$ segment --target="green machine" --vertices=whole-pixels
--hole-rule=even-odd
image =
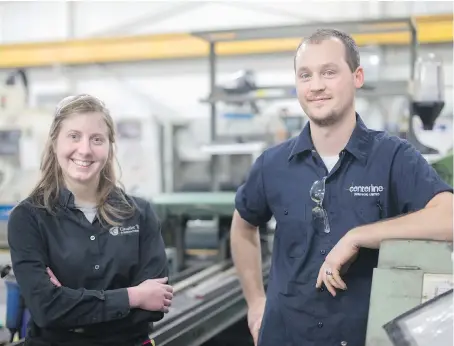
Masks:
[[[378,267],[374,271],[367,332],[366,346],[397,346],[391,340],[384,327],[389,322],[417,307],[452,289],[453,283],[452,243],[431,241],[399,240],[382,242],[380,250]],[[408,343],[403,343],[398,345],[413,346],[421,346],[430,344]],[[452,342],[441,344],[434,342],[433,346],[452,346]],[[417,329],[424,329],[424,325],[420,325]],[[428,316],[433,320],[437,316]]]
[[[162,224],[162,232],[166,245],[176,248],[176,260],[178,270],[183,270],[188,266],[187,259],[191,257],[207,258],[213,260],[222,260],[228,258],[228,236],[234,208],[235,192],[182,192],[157,195],[153,200],[153,204]]]
[[[443,180],[452,186],[454,182],[453,173],[453,153],[452,151],[440,159],[432,161],[431,164],[432,166],[442,178]]]
[[[235,206],[235,192],[181,192],[157,195],[153,200],[153,204],[162,224],[162,232],[166,245],[176,248],[176,259],[178,270],[182,270],[191,265],[192,260],[198,262],[203,259],[213,262],[230,260],[230,246],[229,237],[232,218]],[[260,227],[262,246],[262,255],[267,256],[270,251],[268,244],[270,227],[265,225]]]
[[[157,212],[161,217],[166,218],[170,216],[177,216],[186,214],[194,216],[203,216],[207,214],[216,215],[232,216],[234,209],[235,192],[183,192],[179,193],[175,193],[161,194],[152,200]]]

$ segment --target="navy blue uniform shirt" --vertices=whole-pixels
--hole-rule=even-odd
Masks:
[[[163,319],[163,313],[130,308],[127,287],[135,286],[148,279],[164,277],[168,275],[167,260],[159,222],[149,203],[142,199],[126,196],[129,202],[136,205],[135,215],[123,221],[120,227],[112,227],[101,223],[97,217],[92,224],[74,204],[74,196],[65,188],[61,193],[55,206],[55,215],[35,206],[29,198],[20,203],[10,214],[8,222],[8,238],[11,254],[13,270],[27,306],[31,313],[32,319],[30,327],[29,342],[40,341],[50,344],[65,345],[65,342],[89,346],[96,344],[131,346],[149,336],[149,323]],[[59,288],[52,284],[45,268],[49,267],[63,286]],[[116,194],[112,193],[109,199],[115,204]]]
[[[324,288],[319,290],[315,288],[317,276],[325,257],[339,240],[352,228],[421,209],[438,193],[453,190],[438,175],[422,156],[408,142],[380,131],[368,129],[357,114],[357,124],[347,145],[340,155],[339,161],[329,174],[322,160],[315,150],[310,135],[310,128],[308,123],[299,136],[266,150],[255,162],[245,183],[238,189],[236,197],[236,208],[243,219],[256,226],[266,223],[273,215],[277,223],[276,227],[272,262],[267,291],[267,300],[259,338],[259,346],[339,346],[345,340],[349,346],[364,346],[366,331],[373,270],[378,260],[378,250],[360,249],[358,257],[343,278],[349,290],[339,291],[335,298]],[[313,222],[312,210],[316,205],[309,196],[313,182],[327,176],[323,206],[329,217],[330,232],[326,233]]]

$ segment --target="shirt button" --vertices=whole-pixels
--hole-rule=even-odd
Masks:
[[[90,240],[95,240],[95,236],[93,234],[90,238]]]
[[[322,328],[323,327],[323,323],[322,322],[318,322],[317,326],[319,327],[317,328]]]
[[[121,312],[117,312],[117,317],[122,317],[123,315],[123,313]]]
[[[94,267],[96,271],[97,270],[99,269],[99,265],[95,265]]]
[[[284,215],[288,215],[288,210],[285,210],[284,213]]]
[[[324,287],[321,287],[320,290],[320,292],[324,292],[325,291]]]
[[[348,346],[347,341],[341,341],[341,344],[339,345],[343,346],[347,346],[347,344]]]
[[[326,253],[326,251],[324,250],[320,250],[321,255],[325,255]]]

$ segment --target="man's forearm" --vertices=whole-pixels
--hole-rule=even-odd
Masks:
[[[451,198],[445,198],[444,203],[434,206],[429,206],[419,211],[403,216],[397,218],[358,227],[349,232],[357,246],[367,248],[378,249],[382,241],[389,239],[412,239],[448,241],[453,241],[453,206]]]
[[[265,296],[262,273],[261,254],[260,240],[258,230],[245,229],[238,224],[236,228],[234,223],[232,224],[231,239],[231,245],[232,257],[243,289],[243,293],[249,306],[254,305],[255,302],[266,297]]]

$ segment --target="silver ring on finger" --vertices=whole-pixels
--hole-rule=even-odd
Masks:
[[[325,272],[327,276],[332,276],[333,275],[331,270],[327,269]]]

